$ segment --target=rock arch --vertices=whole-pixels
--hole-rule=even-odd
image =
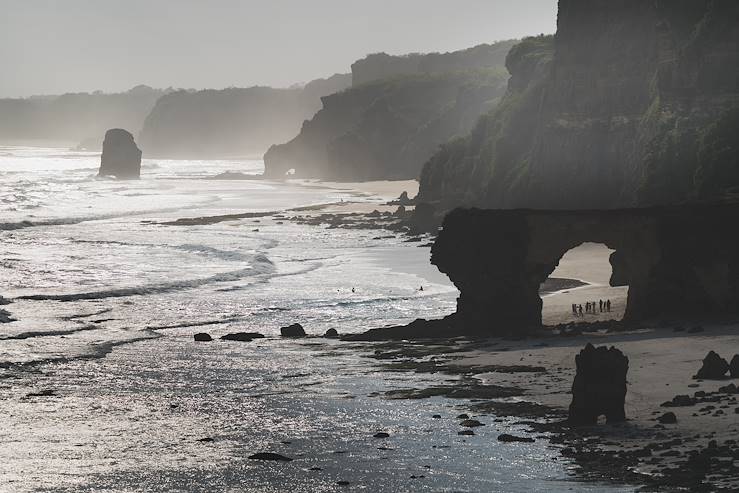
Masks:
[[[539,285],[548,277],[566,252],[584,242],[602,243],[615,250],[610,259],[613,270],[611,286],[629,284],[629,294],[624,319],[628,321],[674,319],[722,319],[739,315],[739,204],[720,204],[609,210],[501,210],[457,209],[448,214],[432,250],[432,263],[449,276],[460,292],[454,322],[462,332],[506,333],[540,327],[542,302],[538,292]]]

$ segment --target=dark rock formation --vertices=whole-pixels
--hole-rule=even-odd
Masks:
[[[702,365],[694,377],[696,379],[720,379],[724,378],[730,367],[726,360],[713,351],[709,351],[707,355],[703,360]]]
[[[596,425],[599,416],[604,415],[608,423],[620,422],[626,420],[624,408],[626,392],[626,377],[628,369],[628,358],[620,351],[614,347],[608,348],[604,346],[596,348],[590,343],[576,356],[576,373],[572,387],[572,401],[569,408],[568,422],[572,425]]]
[[[261,338],[265,337],[262,334],[254,332],[239,332],[237,333],[230,333],[220,337],[221,340],[234,341],[249,342],[256,338]]]
[[[302,337],[307,336],[301,324],[295,323],[289,326],[280,328],[281,336],[284,337]]]
[[[337,338],[340,336],[339,335],[336,329],[332,328],[330,328],[324,333],[324,337],[329,338]]]
[[[207,333],[196,333],[194,336],[194,341],[199,342],[208,342],[212,341],[212,337]]]
[[[468,133],[481,114],[492,108],[505,90],[507,76],[502,65],[502,55],[510,46],[511,42],[503,42],[480,50],[481,55],[475,57],[479,64],[472,70],[467,62],[430,64],[428,70],[406,72],[390,70],[367,70],[378,75],[392,73],[393,77],[384,77],[354,86],[350,89],[323,98],[323,108],[310,120],[305,122],[299,135],[289,142],[271,147],[264,157],[266,178],[281,178],[294,169],[294,176],[349,181],[417,178],[423,164],[435,151],[438,146],[453,137]],[[446,55],[465,57],[466,51]]]
[[[471,428],[476,427],[485,426],[483,423],[477,420],[473,419],[465,419],[464,421],[460,422],[460,426]]]
[[[101,158],[101,163],[98,176],[113,176],[120,179],[140,178],[141,161],[142,151],[137,147],[132,134],[123,129],[111,129],[106,132],[103,147]]]
[[[498,436],[497,440],[501,442],[508,443],[518,442],[527,443],[531,443],[535,442],[535,439],[528,437],[521,437],[508,434],[502,434]]]
[[[288,462],[294,460],[278,453],[266,452],[261,452],[249,456],[248,458],[254,460],[273,461]]]
[[[373,435],[373,438],[384,439],[389,438],[390,435],[388,433],[384,432],[378,432]]]
[[[613,278],[619,283],[628,283],[629,289],[625,318],[629,321],[683,319],[725,319],[739,317],[739,233],[729,225],[739,222],[739,203],[723,205],[685,206],[599,211],[558,211],[457,209],[448,215],[432,248],[431,262],[450,278],[460,292],[455,316],[445,321],[436,321],[433,329],[441,331],[450,325],[465,333],[502,334],[540,327],[542,302],[539,296],[539,285],[552,273],[562,256],[570,249],[586,241],[602,243],[616,250]],[[418,321],[415,326],[420,337],[431,332],[429,325]]]
[[[530,38],[511,49],[506,64],[511,73],[508,91],[497,108],[479,122],[470,135],[445,146],[423,167],[418,200],[437,203],[440,210],[449,210],[457,205],[497,208],[612,208],[675,203],[693,199],[710,199],[729,193],[739,187],[739,147],[735,145],[739,119],[739,2],[728,0],[651,1],[635,0],[566,0],[559,3],[557,36]]]
[[[676,415],[672,412],[666,412],[657,418],[657,422],[664,424],[673,424],[677,423],[677,419]]]
[[[347,74],[337,74],[329,78],[312,81],[303,87],[280,89],[267,87],[229,88],[220,90],[176,91],[160,98],[146,119],[138,139],[149,157],[186,158],[194,159],[242,157],[262,155],[274,142],[282,142],[295,136],[299,131],[302,123],[320,109],[322,97],[343,90],[351,85],[351,76]]]
[[[735,354],[731,359],[729,371],[732,378],[739,378],[739,354]]]

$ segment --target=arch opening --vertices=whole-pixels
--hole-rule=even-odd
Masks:
[[[585,242],[566,251],[560,258],[556,266],[539,288],[542,311],[542,324],[548,326],[576,322],[621,321],[624,317],[628,299],[628,286],[618,270],[614,273],[611,256],[618,257],[614,250],[602,243]]]

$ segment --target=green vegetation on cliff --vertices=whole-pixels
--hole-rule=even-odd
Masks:
[[[511,41],[493,45],[485,45],[450,54],[414,55],[406,57],[390,57],[386,55],[372,55],[353,65],[353,69],[361,72],[362,76],[354,75],[355,85],[345,91],[323,98],[323,108],[309,121],[305,122],[300,133],[288,143],[271,147],[265,155],[265,176],[282,177],[293,169],[295,176],[347,181],[417,178],[424,162],[435,152],[439,145],[454,137],[468,133],[481,114],[494,107],[505,90],[508,75],[502,65],[501,51],[507,52]],[[481,67],[469,70],[470,59]],[[454,56],[458,53],[461,58],[455,62]],[[441,56],[444,63],[436,61]]]
[[[422,172],[419,198],[445,210],[458,205],[474,205],[486,207],[606,208],[718,199],[739,186],[737,151],[739,88],[739,2],[724,0],[685,0],[645,2],[637,0],[569,0],[560,2],[556,37],[528,38],[510,51],[506,65],[512,74],[508,89],[499,107],[481,119],[468,137],[450,142],[427,162]]]

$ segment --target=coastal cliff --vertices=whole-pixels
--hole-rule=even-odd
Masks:
[[[329,78],[312,81],[302,87],[279,89],[267,87],[231,88],[221,90],[177,91],[160,98],[146,118],[138,139],[149,157],[183,158],[202,159],[254,156],[261,155],[272,143],[286,140],[298,132],[303,121],[312,116],[321,106],[321,97],[341,90],[351,85],[351,76],[347,74],[337,74]]]
[[[461,205],[497,208],[608,208],[664,204],[723,197],[739,187],[737,135],[739,127],[739,3],[728,0],[666,1],[560,0],[556,36],[528,38],[510,51],[506,64],[511,74],[508,90],[500,105],[480,120],[469,136],[448,143],[423,166],[418,200],[435,204],[440,212]]]
[[[272,146],[265,155],[265,177],[283,177],[294,169],[294,176],[346,181],[417,178],[422,165],[442,143],[457,135],[464,135],[471,130],[479,116],[492,108],[505,91],[507,75],[502,65],[503,58],[512,43],[508,41],[447,54],[411,55],[404,57],[392,57],[383,54],[370,56],[352,65],[354,81],[352,88],[323,98],[323,108],[310,120],[305,122],[298,136],[285,144]]]
[[[107,129],[120,126],[126,128],[139,129],[158,99],[168,91],[139,85],[126,92],[109,94],[100,92],[86,93],[71,93],[60,95],[37,96],[21,99],[0,99],[0,142],[17,143],[55,143],[64,142],[71,144],[83,143],[79,146],[87,150],[100,149],[100,137]]]

